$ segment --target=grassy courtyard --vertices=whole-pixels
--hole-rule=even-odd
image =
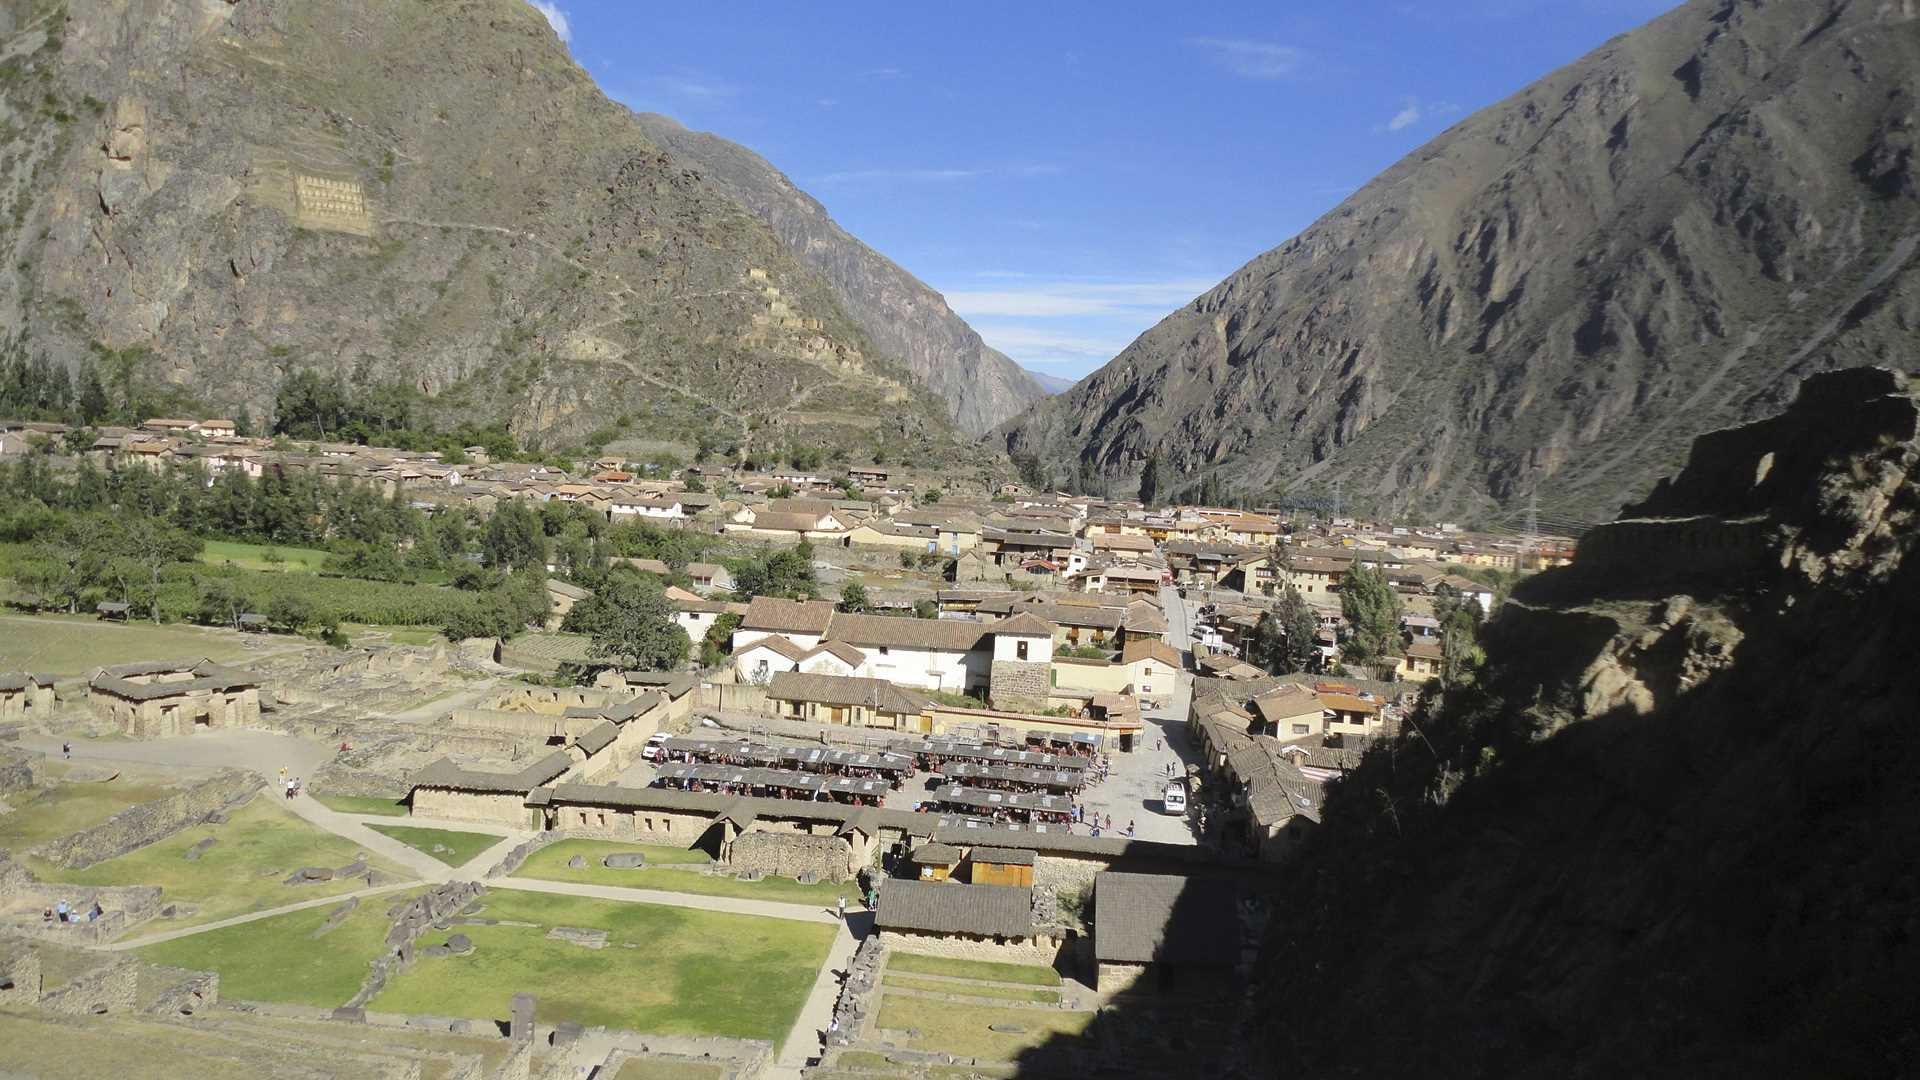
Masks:
[[[886,974],[890,976],[898,973],[927,975],[1005,983],[1014,983],[1037,986],[1059,986],[1061,978],[1052,968],[1038,965],[973,961],[900,952],[893,952],[887,957]]]
[[[406,803],[402,801],[375,797],[313,794],[314,799],[330,809],[343,813],[362,815],[405,817],[410,813]]]
[[[1060,999],[1059,991],[1002,986],[972,981],[963,982],[888,973],[883,979],[884,987],[943,994],[951,994],[1010,1001],[1047,1004],[1057,1004]]]
[[[110,781],[86,783],[65,783],[12,793],[5,798],[14,811],[0,815],[0,846],[21,858],[29,847],[100,823],[114,814],[138,804],[165,797],[172,791],[156,779],[137,779],[124,776]]]
[[[43,880],[88,885],[160,885],[166,900],[193,906],[195,912],[159,927],[140,928],[136,933],[208,922],[363,888],[364,879],[337,880],[297,886],[283,884],[284,877],[305,866],[337,867],[353,862],[360,849],[352,842],[316,828],[281,808],[272,798],[256,797],[220,825],[197,825],[151,845],[82,870],[64,870],[31,858],[27,863]],[[217,842],[194,862],[182,857],[188,848],[210,836]],[[400,877],[404,872],[380,860],[370,860],[372,866]]]
[[[156,626],[150,622],[103,622],[90,615],[0,616],[0,671],[33,671],[65,676],[78,675],[94,667],[142,660],[208,657],[221,662],[238,662],[257,655],[235,631],[173,624]]]
[[[363,898],[339,925],[320,933],[336,905],[324,905],[176,939],[137,950],[140,958],[156,963],[219,973],[222,998],[291,1003],[328,1008],[342,1005],[357,992],[368,972],[369,964],[381,952],[390,924],[388,909],[415,895],[416,891],[398,891]]]
[[[369,825],[372,829],[419,850],[448,865],[455,866],[463,865],[501,841],[501,837],[488,834],[394,825]]]
[[[982,1005],[965,1005],[941,1000],[883,993],[876,1023],[879,1028],[888,1029],[896,1044],[914,1049],[1003,1061],[1014,1060],[1021,1052],[1058,1036],[1079,1036],[1096,1014],[1047,1008],[1004,1008]],[[1020,1029],[1016,1031],[993,1031],[994,1026]]]
[[[476,946],[471,955],[422,958],[390,982],[369,1006],[377,1010],[493,1019],[506,1017],[511,994],[523,990],[537,994],[542,1020],[567,1020],[639,1032],[782,1040],[795,1019],[824,960],[835,926],[715,913],[683,908],[604,901],[493,888],[484,896],[480,917],[530,925],[462,926]],[[553,926],[608,930],[608,947],[597,950],[545,937]]]
[[[711,862],[703,852],[649,845],[598,841],[568,840],[549,846],[529,857],[516,876],[541,879],[797,904],[833,908],[842,895],[852,904],[858,904],[858,887],[855,883],[835,884],[826,881],[804,886],[789,878],[767,878],[757,882],[744,882],[729,876],[710,876],[687,868]],[[618,852],[641,852],[653,866],[640,870],[609,869],[601,864],[605,855]],[[588,865],[575,869],[566,864],[574,855],[584,856]]]

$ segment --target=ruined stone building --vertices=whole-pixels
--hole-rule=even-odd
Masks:
[[[19,672],[0,674],[0,717],[44,716],[52,711],[55,702],[53,676],[46,674]]]
[[[260,722],[259,679],[253,673],[220,665],[206,658],[198,661],[141,662],[102,668],[89,679],[88,702],[98,715],[116,721],[125,735],[141,738],[189,734],[196,730],[248,726]]]

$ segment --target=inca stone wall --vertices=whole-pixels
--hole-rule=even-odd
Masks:
[[[99,825],[44,843],[33,849],[33,853],[64,869],[83,869],[158,841],[206,819],[209,815],[244,802],[266,783],[258,774],[230,768],[175,795],[124,810]]]
[[[796,877],[809,872],[822,880],[838,883],[850,877],[852,850],[847,840],[837,836],[815,836],[754,830],[742,834],[730,844],[729,864],[736,872],[757,871],[770,876]]]
[[[992,663],[990,674],[990,694],[993,706],[998,709],[1037,712],[1046,709],[1050,679],[1050,667],[1047,663],[997,660]]]

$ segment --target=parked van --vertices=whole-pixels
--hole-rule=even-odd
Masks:
[[[1184,815],[1187,810],[1187,790],[1184,782],[1176,781],[1167,784],[1163,792],[1163,812],[1170,815]]]
[[[641,753],[642,760],[655,761],[661,757],[663,750],[663,745],[670,736],[664,732],[656,732],[649,737]]]

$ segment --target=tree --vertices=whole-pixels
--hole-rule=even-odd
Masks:
[[[544,567],[546,560],[546,543],[540,518],[521,500],[508,500],[500,505],[488,520],[482,534],[481,548],[485,565],[508,570],[529,567]]]
[[[933,619],[938,617],[938,605],[931,599],[922,598],[915,601],[913,607],[913,613],[916,618],[925,619]]]
[[[731,638],[742,619],[738,614],[729,612],[718,617],[705,634],[701,644],[699,661],[702,667],[715,668],[721,666],[730,650]]]
[[[1455,588],[1443,584],[1436,590],[1435,611],[1442,635],[1442,658],[1440,676],[1444,684],[1451,687],[1472,683],[1485,656],[1478,639],[1479,627],[1485,616],[1477,599],[1461,597]]]
[[[1165,484],[1164,466],[1157,450],[1151,450],[1147,455],[1140,478],[1138,496],[1141,503],[1151,508],[1163,492]]]
[[[1343,614],[1348,625],[1349,638],[1342,650],[1343,662],[1359,662],[1392,657],[1400,652],[1400,600],[1382,570],[1370,568],[1357,561],[1342,581],[1340,592]]]
[[[289,594],[274,597],[270,603],[266,613],[271,624],[291,633],[298,633],[314,619],[311,605],[303,598]]]
[[[160,606],[157,601],[163,571],[169,565],[194,559],[201,551],[203,544],[182,530],[156,518],[137,516],[121,519],[115,546],[119,555],[134,565],[147,579],[152,594],[149,598],[150,616],[156,624],[160,622]]]
[[[1255,628],[1249,651],[1250,661],[1276,675],[1311,671],[1317,654],[1318,620],[1311,608],[1294,588],[1289,587],[1273,610],[1262,614]]]
[[[197,615],[200,621],[209,624],[219,624],[238,628],[238,616],[246,608],[246,601],[230,579],[220,577],[199,579]]]
[[[686,631],[673,621],[673,610],[657,581],[632,574],[609,577],[600,592],[576,605],[568,614],[566,627],[590,635],[590,654],[630,669],[657,670],[677,668],[685,663],[692,645]]]
[[[940,489],[933,489],[924,493],[921,500],[926,504],[931,505],[938,504],[941,500],[944,492]]]
[[[862,613],[868,610],[869,602],[868,595],[863,583],[856,581],[848,581],[842,588],[839,604],[839,611],[851,613]]]

